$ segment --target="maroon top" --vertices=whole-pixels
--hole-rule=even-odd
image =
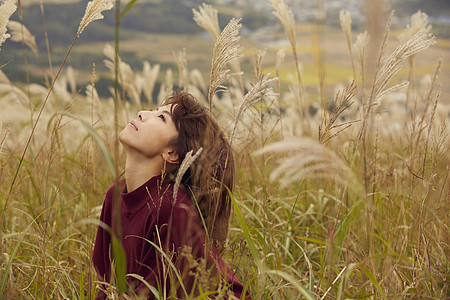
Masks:
[[[174,249],[172,261],[183,275],[183,282],[189,295],[195,280],[195,269],[192,268],[196,263],[184,255],[180,255],[180,250],[186,246],[190,246],[192,257],[198,261],[205,256],[205,247],[206,235],[195,206],[186,192],[180,188],[177,193],[177,198],[175,204],[173,197],[173,184],[161,183],[161,176],[155,176],[135,190],[129,193],[124,192],[126,189],[125,180],[119,181],[120,197],[120,209],[122,233],[121,241],[126,255],[126,274],[139,274],[151,285],[160,290],[165,286],[168,293],[170,289],[170,279],[164,276],[162,261],[165,261],[166,269],[170,268],[160,253],[149,241],[157,245],[168,253]],[[108,231],[99,226],[96,237],[93,255],[93,263],[98,274],[103,277],[105,282],[110,282],[110,251],[111,237]],[[226,284],[236,297],[241,298],[243,290],[242,284],[238,281],[214,247],[209,247],[206,270],[212,270],[209,277],[211,281],[218,273],[222,279],[226,279]],[[112,226],[113,202],[115,186],[113,184],[106,193],[100,220],[108,226]],[[127,275],[127,280],[137,293],[143,291],[148,294],[149,299],[153,299],[153,294],[148,291],[145,284]],[[101,290],[95,299],[104,299],[105,295]],[[177,295],[183,298],[184,292],[178,287]],[[197,279],[195,286],[199,286],[201,279]],[[247,292],[247,299],[251,299]],[[201,287],[205,292],[205,286]],[[188,266],[192,269],[187,270]]]

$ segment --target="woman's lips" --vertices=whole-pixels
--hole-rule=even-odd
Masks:
[[[138,129],[134,121],[133,120],[128,124],[131,125],[137,132],[138,130]]]

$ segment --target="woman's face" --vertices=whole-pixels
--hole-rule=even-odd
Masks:
[[[169,143],[178,136],[178,133],[172,118],[171,112],[171,105],[166,105],[152,111],[140,111],[138,114],[136,119],[131,120],[119,134],[119,139],[127,151],[135,151],[149,158],[160,156],[167,151],[171,150],[172,148]]]

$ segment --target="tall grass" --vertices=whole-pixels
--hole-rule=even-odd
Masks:
[[[217,13],[211,6],[204,5],[194,12],[195,21],[212,35],[215,45],[211,50],[212,65],[209,81],[197,70],[189,70],[184,50],[176,56],[179,72],[178,85],[193,94],[206,105],[229,134],[235,152],[236,184],[232,197],[234,212],[231,220],[228,244],[224,254],[232,270],[256,299],[366,299],[440,299],[449,297],[448,275],[450,182],[449,171],[448,111],[440,103],[440,61],[423,86],[397,83],[397,75],[405,63],[409,65],[409,82],[415,76],[413,70],[417,57],[424,54],[434,42],[430,29],[422,12],[410,21],[421,24],[408,26],[398,47],[390,47],[390,27],[388,22],[374,71],[368,67],[368,33],[351,33],[349,12],[341,12],[341,22],[354,78],[336,93],[335,97],[316,96],[322,103],[306,101],[314,91],[304,89],[296,45],[295,24],[292,13],[283,1],[271,1],[271,5],[286,31],[294,58],[296,82],[288,85],[264,73],[262,63],[267,53],[262,51],[257,55],[253,74],[230,73],[229,67],[236,71],[240,48],[238,41],[239,19],[233,19],[222,31],[218,28]],[[115,99],[99,99],[95,87],[95,66],[91,84],[79,91],[69,88],[76,72],[61,67],[56,75],[41,74],[54,80],[50,86],[31,85],[21,86],[8,80],[7,65],[0,74],[0,104],[8,109],[14,122],[3,121],[0,131],[0,201],[2,212],[0,222],[0,297],[8,299],[91,299],[97,292],[97,282],[91,259],[94,238],[104,194],[122,170],[123,156],[114,134],[141,106],[155,106],[174,83],[172,71],[168,71],[157,100],[152,98],[161,66],[145,61],[143,71],[132,70],[119,56],[119,38],[114,46],[105,46],[106,64],[111,74],[116,76]],[[89,22],[99,17],[101,8],[110,7],[111,1],[92,1],[92,6],[88,7],[76,35],[81,33]],[[279,50],[274,68],[278,77],[288,56]],[[112,296],[123,291],[120,278],[107,289]],[[117,20],[137,2],[131,0],[118,16]],[[33,34],[21,29],[23,39]],[[39,110],[39,117],[28,118]],[[121,263],[118,247],[117,264]],[[158,294],[157,286],[151,292]]]

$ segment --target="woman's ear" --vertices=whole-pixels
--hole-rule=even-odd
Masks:
[[[177,152],[172,148],[168,148],[162,155],[164,160],[168,163],[173,164],[179,164],[179,156]]]

